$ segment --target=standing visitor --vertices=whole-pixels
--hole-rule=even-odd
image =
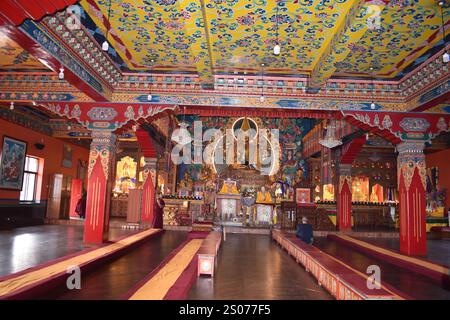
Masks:
[[[86,202],[87,197],[87,193],[84,189],[82,195],[82,196],[78,201],[76,206],[75,211],[80,217],[81,219],[85,219],[86,210],[86,206],[87,200]]]
[[[154,219],[153,228],[157,228],[162,229],[163,227],[163,211],[165,204],[161,194],[158,194],[156,197],[155,201],[154,210]]]

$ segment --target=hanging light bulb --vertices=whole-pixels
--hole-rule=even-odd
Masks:
[[[376,108],[376,104],[374,102],[375,94],[374,89],[375,91],[374,74],[374,68],[372,67],[370,67],[371,74],[372,80],[372,101],[370,105],[370,109],[373,110],[377,109]]]
[[[105,37],[105,41],[102,44],[102,50],[106,52],[109,50],[109,44],[107,40],[108,39],[109,29],[107,29]],[[110,23],[111,5],[111,0],[109,1],[108,10],[108,23]]]
[[[262,89],[261,91],[260,102],[264,102],[265,98],[264,93],[264,68],[265,64],[263,63],[261,63],[261,69],[262,67],[261,74]]]
[[[184,105],[183,120],[179,125],[179,128],[175,129],[172,133],[171,140],[181,145],[185,145],[191,142],[192,138],[188,130],[189,125],[186,121],[185,123],[186,112],[186,108]]]
[[[59,79],[62,80],[63,80],[65,76],[64,73],[64,68],[62,67],[59,69],[60,71],[58,75]]]
[[[152,99],[152,94],[150,93],[148,93],[147,100],[150,102]],[[155,60],[154,62],[154,59],[152,59],[150,60],[151,64],[150,68],[152,68],[154,64]],[[153,78],[151,78],[150,80],[151,83],[152,82]],[[152,84],[150,83],[150,88]]]
[[[67,128],[67,130],[71,130],[72,129],[71,125],[68,125]]]
[[[108,41],[105,40],[102,44],[102,50],[106,52],[107,51],[109,50],[109,45]]]
[[[11,101],[10,106],[9,110],[10,108],[10,110],[14,110],[14,103],[15,102]]]
[[[442,57],[444,63],[446,63],[450,62],[450,56],[446,50],[446,36],[444,18],[444,14],[443,9],[445,2],[443,1],[441,1],[437,4],[439,4],[441,13],[441,23],[443,38],[443,46],[445,51]]]
[[[279,29],[278,20],[279,16],[278,15],[279,11],[278,4],[277,4],[276,21],[276,36],[277,40],[276,44],[273,49],[273,54],[275,55],[279,55],[281,51],[281,48],[279,44]]]
[[[281,48],[279,44],[276,44],[273,49],[274,56],[275,55],[279,55],[281,50]]]

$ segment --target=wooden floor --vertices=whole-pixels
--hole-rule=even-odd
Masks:
[[[107,263],[99,266],[93,270],[86,273],[82,273],[81,282],[81,290],[68,290],[63,287],[50,292],[46,295],[38,298],[45,300],[49,299],[54,300],[104,300],[106,299],[111,300],[120,299],[141,280],[157,267],[170,252],[176,248],[186,239],[187,235],[185,232],[166,231],[153,237],[116,260]]]
[[[366,273],[369,266],[374,265],[379,266],[381,273],[381,282],[403,292],[413,299],[428,300],[450,300],[450,292],[435,283],[426,277],[388,263],[382,260],[372,258],[356,251],[343,245],[325,238],[316,237],[314,240],[314,245],[323,251],[337,258],[362,273]]]
[[[26,227],[0,231],[0,276],[14,273],[63,256],[85,249],[83,242],[83,226],[45,225],[39,226]],[[111,240],[136,231],[122,229],[110,229],[110,238]]]
[[[222,244],[218,257],[218,265],[214,278],[202,277],[198,279],[190,291],[188,298],[193,300],[202,299],[227,299],[262,300],[267,299],[294,300],[333,299],[330,295],[291,257],[266,235],[238,234],[227,234],[226,239]]]
[[[443,264],[450,267],[450,239],[445,239],[435,240],[427,239],[427,255],[425,258],[436,263]],[[371,238],[357,237],[359,239],[390,250],[399,251],[399,240],[391,239],[379,238],[375,239]]]

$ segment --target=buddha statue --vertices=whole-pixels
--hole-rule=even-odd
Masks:
[[[372,190],[370,197],[370,202],[374,203],[378,203],[379,201],[379,199],[375,189],[375,187],[373,187]]]

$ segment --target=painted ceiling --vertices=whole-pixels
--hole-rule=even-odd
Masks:
[[[34,71],[43,70],[48,70],[43,64],[31,55],[25,50],[21,48],[18,44],[9,38],[7,36],[0,28],[0,71],[23,71],[30,70]]]
[[[373,65],[375,77],[390,79],[401,76],[405,70],[422,62],[433,48],[443,44],[442,38],[440,9],[435,1],[425,0],[268,0],[111,0],[111,13],[108,21],[108,8],[110,0],[83,0],[79,2],[100,31],[106,35],[106,25],[110,24],[108,39],[128,70],[139,71],[194,72],[204,79],[211,78],[213,74],[239,72],[262,73],[260,63],[266,63],[265,73],[288,75],[314,74],[326,79],[331,76],[345,77],[368,76]],[[379,7],[381,28],[372,30],[367,27],[367,19],[376,13]],[[273,55],[272,49],[278,38],[282,49],[280,56]],[[444,21],[450,26],[450,11],[446,5]]]

